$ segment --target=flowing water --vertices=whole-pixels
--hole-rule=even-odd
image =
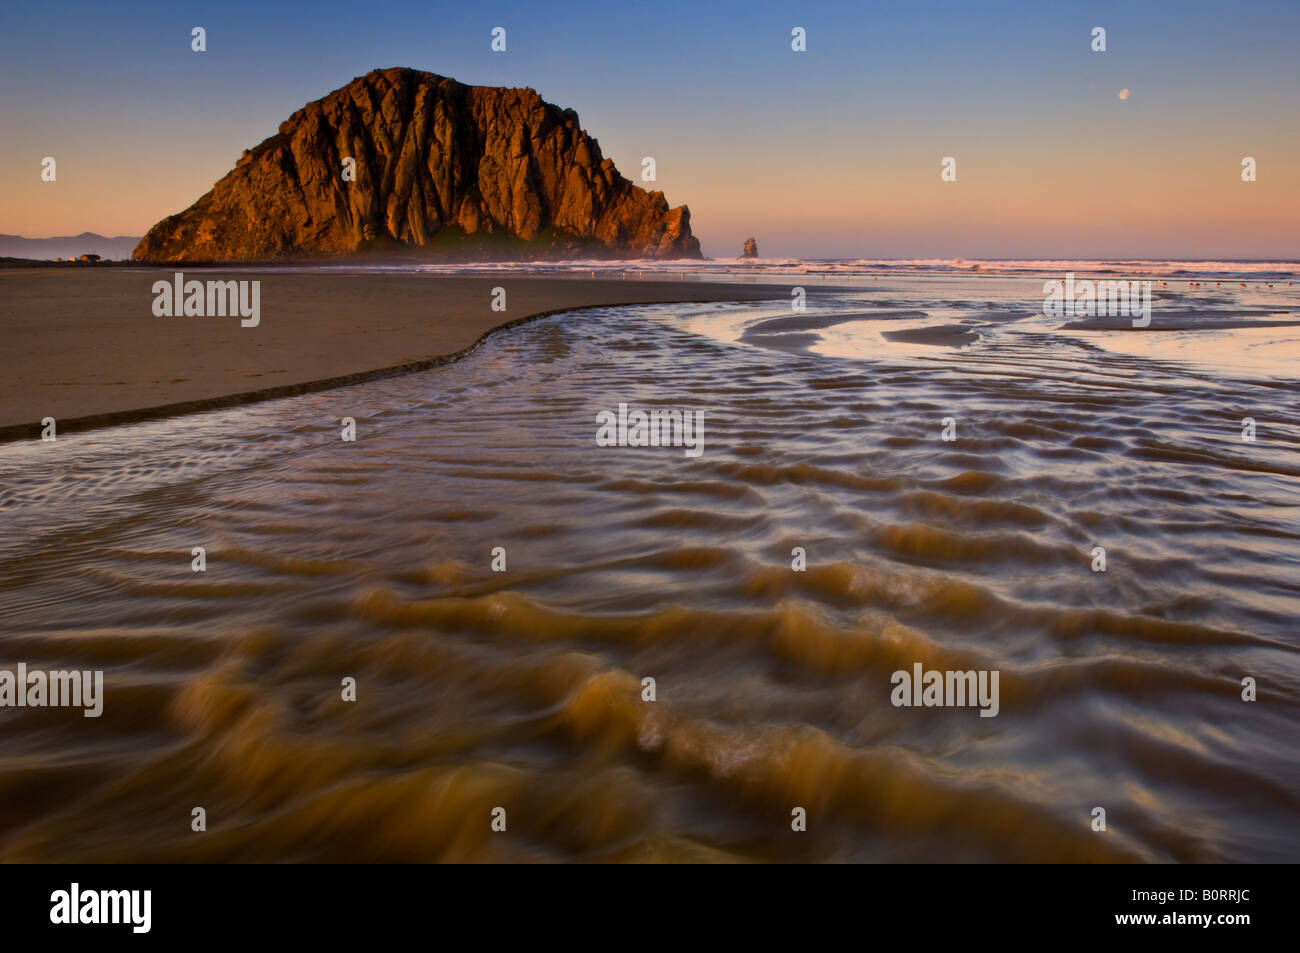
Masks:
[[[1300,422],[1296,418],[1299,288],[1156,285],[1151,330],[1091,330],[1042,316],[1042,279],[887,275],[807,279],[809,311],[792,314],[787,281],[772,307],[728,304],[599,309],[554,316],[500,332],[461,362],[423,373],[241,408],[0,448],[0,668],[104,670],[103,716],[66,708],[0,708],[0,860],[648,861],[653,860],[1300,861]],[[596,445],[597,414],[619,407],[704,411],[703,449]],[[895,707],[892,674],[923,670],[1000,672],[997,716],[969,707]],[[357,420],[356,442],[340,439],[342,417]],[[505,807],[507,831],[491,830],[493,808]],[[205,808],[207,831],[191,830],[193,808]],[[206,572],[191,570],[196,546],[206,547]],[[343,679],[356,679],[356,702],[341,699]],[[1256,679],[1257,701],[1242,700],[1245,677]],[[1107,830],[1093,831],[1093,808],[1105,808]]]

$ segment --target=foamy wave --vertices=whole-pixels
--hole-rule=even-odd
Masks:
[[[1150,259],[1060,259],[862,258],[824,259],[776,258],[719,258],[696,261],[644,259],[621,260],[585,259],[563,261],[477,262],[366,265],[364,271],[411,271],[452,274],[519,273],[587,274],[604,277],[621,276],[625,278],[670,276],[683,277],[742,275],[830,274],[842,276],[899,274],[1036,275],[1058,276],[1070,272],[1081,275],[1107,275],[1205,278],[1210,279],[1255,278],[1285,281],[1300,279],[1300,261],[1174,260]]]

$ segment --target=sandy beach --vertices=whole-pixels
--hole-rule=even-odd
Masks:
[[[1300,854],[1295,777],[1300,446],[1285,350],[1297,335],[1269,315],[1295,308],[1288,290],[1194,292],[1202,323],[1162,331],[1069,329],[1041,312],[1041,277],[861,275],[813,285],[808,314],[791,314],[787,290],[809,278],[786,272],[763,286],[579,279],[287,276],[264,270],[260,325],[242,329],[238,318],[153,318],[147,289],[167,272],[100,270],[44,282],[74,328],[106,313],[118,323],[63,365],[58,321],[41,330],[48,353],[12,361],[27,382],[94,373],[89,399],[147,358],[136,399],[172,396],[170,360],[211,369],[208,394],[259,370],[286,368],[307,378],[453,351],[499,320],[483,303],[493,286],[509,288],[509,318],[560,303],[647,297],[773,295],[776,301],[651,304],[572,311],[492,334],[460,360],[345,387],[0,448],[0,677],[81,671],[82,701],[0,706],[0,862],[138,863],[435,862],[1288,862]],[[694,423],[637,443],[620,421],[636,412]],[[1186,293],[1154,295],[1153,328],[1189,309]],[[950,673],[970,690],[917,696],[929,673]],[[1274,357],[1238,377],[1229,358],[1259,350]],[[620,420],[617,439],[602,439],[602,413]],[[1090,826],[1097,806],[1110,818],[1105,833]]]
[[[494,328],[544,313],[602,305],[678,302],[762,300],[774,296],[773,287],[646,278],[451,276],[404,271],[373,273],[283,269],[189,270],[185,279],[261,281],[260,321],[256,327],[242,327],[238,317],[161,317],[154,315],[154,282],[173,279],[176,268],[44,268],[0,270],[0,321],[7,342],[0,358],[0,441],[40,437],[40,419],[53,416],[61,433],[167,416],[357,382],[399,370],[421,369],[464,352]],[[493,288],[506,289],[506,311],[492,311]]]

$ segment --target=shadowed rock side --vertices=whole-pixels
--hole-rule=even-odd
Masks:
[[[133,258],[158,261],[247,261],[377,252],[479,257],[596,255],[614,257],[699,258],[699,241],[691,235],[687,206],[670,209],[661,192],[646,192],[622,176],[580,126],[576,112],[544,102],[534,90],[468,86],[435,74],[409,69],[375,70],[293,113],[276,134],[244,154],[233,169],[189,209],[156,223],[135,248]],[[355,182],[344,179],[345,158],[355,159]]]

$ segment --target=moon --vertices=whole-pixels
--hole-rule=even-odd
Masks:
[[[1129,96],[1129,89],[1125,88],[1119,91],[1118,95],[1121,100],[1126,100]]]

